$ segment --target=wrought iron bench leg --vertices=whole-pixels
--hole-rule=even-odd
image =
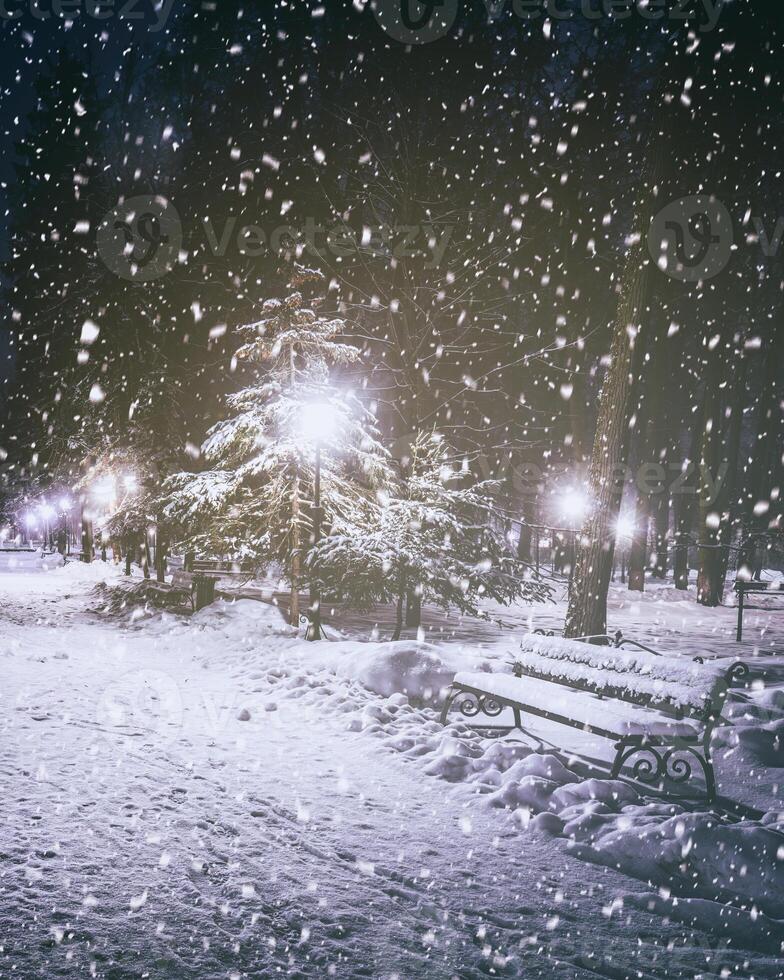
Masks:
[[[648,785],[658,782],[662,788],[665,778],[677,783],[685,782],[691,777],[693,769],[691,762],[684,755],[693,756],[699,764],[705,777],[707,802],[712,803],[716,800],[716,783],[709,742],[711,732],[707,732],[700,745],[676,739],[666,743],[647,741],[643,739],[623,739],[616,744],[616,753],[611,772],[611,778],[617,778],[624,764],[631,758],[639,753],[644,753],[632,766],[633,777]]]
[[[453,703],[460,693],[460,690],[454,687],[450,687],[449,691],[443,705],[440,717],[440,721],[442,725],[446,725],[448,713]]]
[[[622,766],[628,755],[634,754],[631,752],[626,752],[627,749],[631,749],[637,743],[629,743],[623,739],[615,744],[616,753],[610,775],[613,780],[619,776]]]

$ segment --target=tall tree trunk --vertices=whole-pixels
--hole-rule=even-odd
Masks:
[[[720,503],[715,493],[716,481],[727,477],[721,468],[722,455],[721,451],[723,407],[721,393],[721,363],[724,351],[714,351],[709,357],[702,418],[702,445],[700,453],[700,472],[699,505],[697,602],[702,605],[712,607],[720,605],[723,598],[724,583],[721,579],[721,564],[719,552]]]
[[[418,628],[421,626],[421,605],[422,607],[421,593],[418,587],[408,589],[406,600],[406,611],[405,622],[407,627]]]
[[[82,507],[81,516],[81,560],[86,563],[91,563],[93,560],[93,533],[91,520],[86,515]]]
[[[765,371],[759,391],[754,426],[755,437],[751,453],[743,472],[741,517],[742,525],[742,546],[738,555],[737,567],[739,572],[748,577],[752,575],[758,550],[757,541],[771,521],[776,521],[775,505],[771,497],[773,487],[779,486],[778,508],[779,514],[783,500],[779,476],[782,464],[782,448],[784,444],[784,380],[781,376],[781,365],[784,361],[784,328],[773,328],[772,336],[763,348]],[[755,506],[760,503],[768,503],[769,509],[761,514],[755,513]]]
[[[641,345],[638,340],[648,287],[649,266],[639,243],[631,246],[625,269],[621,295],[615,321],[610,361],[600,395],[599,412],[589,474],[592,508],[581,532],[573,576],[571,582],[564,636],[604,634],[607,628],[607,597],[612,570],[617,520],[620,510],[629,445],[629,424],[634,397],[634,383],[639,371]]]
[[[723,462],[727,465],[726,478],[722,486],[719,499],[721,522],[719,530],[719,542],[721,546],[719,553],[721,583],[725,582],[728,568],[734,527],[740,509],[737,499],[737,490],[739,471],[738,460],[739,460],[746,386],[747,368],[747,361],[742,351],[736,351],[735,375],[730,402],[730,414],[727,433],[724,442]]]
[[[298,628],[300,615],[299,594],[301,567],[301,539],[300,516],[299,481],[299,468],[294,472],[292,492],[292,520],[290,542],[290,613],[289,617],[290,625]],[[292,345],[290,359],[290,375],[292,387],[296,385],[296,352]]]
[[[636,500],[635,513],[635,523],[630,546],[628,564],[628,589],[632,591],[645,592],[645,578],[647,563],[649,527],[650,518],[649,513],[649,496],[638,492]]]
[[[654,547],[651,567],[653,577],[662,580],[666,578],[668,563],[669,526],[670,510],[670,501],[668,491],[665,485],[654,500],[653,515]]]
[[[300,511],[299,488],[299,475],[295,474],[292,493],[292,520],[290,550],[290,624],[295,627],[299,627],[299,619],[300,611],[299,600],[300,574],[301,570]]]
[[[674,554],[674,583],[677,590],[688,591],[689,573],[689,550],[691,527],[692,499],[685,493],[680,493],[675,497],[674,508],[675,513]]]
[[[673,492],[675,535],[674,562],[674,576],[675,588],[682,591],[687,591],[689,586],[690,554],[697,502],[696,497],[697,489],[694,484],[694,475],[697,471],[695,462],[700,455],[701,435],[698,425],[692,423],[687,458],[683,462],[681,468],[681,477],[676,483]],[[682,418],[684,425],[689,415],[689,404],[687,400]]]
[[[553,561],[553,571],[559,573],[564,573],[568,565],[569,545],[568,535],[566,531],[554,531],[552,537]]]
[[[149,537],[149,531],[145,527],[142,545],[142,554],[141,561],[143,572],[144,579],[149,579],[150,575],[151,555]]]
[[[156,536],[156,551],[155,555],[156,575],[157,581],[163,583],[165,579],[167,548],[167,542],[164,530],[159,522],[157,527]]]
[[[616,533],[629,454],[630,424],[638,398],[638,387],[648,332],[651,265],[646,238],[651,216],[661,206],[656,196],[671,145],[665,130],[676,128],[677,120],[656,119],[652,126],[646,147],[633,226],[638,235],[629,245],[619,283],[618,303],[614,320],[610,359],[599,398],[599,409],[589,472],[589,483],[592,507],[580,534],[575,566],[570,584],[564,636],[604,634],[607,630],[607,598],[613,565]],[[674,72],[669,65],[663,65],[655,103],[661,112],[674,113],[679,103],[665,101],[665,91],[677,83],[676,76],[686,70],[681,37],[671,51],[678,63]],[[663,345],[650,344],[650,354],[653,359],[664,356]]]
[[[396,614],[395,629],[391,640],[396,641],[400,639],[403,625],[404,603],[407,589],[406,586],[406,576],[404,571],[401,571],[399,576],[398,585],[398,593],[396,607]]]
[[[532,494],[526,494],[523,498],[523,514],[517,546],[517,558],[521,561],[530,563],[533,559],[532,548],[532,525],[535,521],[534,517],[536,504],[535,499]]]
[[[746,363],[742,350],[727,351],[726,346],[720,346],[709,355],[702,433],[703,440],[700,464],[700,551],[697,590],[699,604],[711,607],[720,605],[723,599],[731,532],[732,501],[735,492],[737,461],[739,452],[746,373]],[[722,393],[728,373],[728,361],[734,352],[734,376],[732,390],[727,400],[730,421],[725,425],[725,405]]]

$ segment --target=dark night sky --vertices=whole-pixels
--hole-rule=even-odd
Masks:
[[[132,47],[144,56],[153,57],[157,46],[165,39],[165,30],[153,32],[148,29],[150,23],[154,23],[151,0],[139,0],[137,6],[145,20],[113,19],[105,24],[83,15],[73,20],[51,18],[39,20],[30,13],[31,0],[15,4],[9,0],[4,7],[10,11],[22,10],[22,16],[12,21],[0,16],[0,128],[3,137],[0,155],[0,181],[2,185],[2,222],[0,226],[0,256],[7,257],[7,243],[8,191],[14,179],[14,142],[24,130],[26,118],[34,106],[34,83],[43,65],[54,57],[63,44],[75,51],[88,47],[95,68],[95,78],[101,89],[105,90],[128,48]],[[41,0],[38,6],[42,12],[51,12],[51,0]],[[171,19],[177,16],[178,0],[171,12]]]
[[[604,338],[590,340],[612,317],[609,289],[641,164],[651,114],[647,103],[669,42],[669,27],[636,19],[625,25],[579,17],[550,26],[544,17],[523,25],[509,1],[497,22],[489,24],[484,0],[461,0],[457,22],[442,41],[409,49],[384,33],[372,14],[347,0],[246,1],[175,0],[166,29],[149,29],[159,19],[147,0],[139,0],[147,21],[37,20],[24,2],[25,15],[11,23],[0,18],[4,58],[0,62],[0,124],[4,136],[0,173],[4,203],[0,237],[0,256],[7,256],[8,193],[14,182],[14,141],[25,133],[37,76],[64,46],[81,55],[101,96],[117,101],[114,73],[132,57],[151,64],[169,37],[176,37],[166,61],[173,72],[135,113],[113,104],[131,139],[144,132],[147,150],[169,121],[179,124],[186,150],[175,158],[166,146],[160,160],[141,159],[145,190],[170,194],[193,227],[209,209],[218,220],[239,200],[225,144],[233,139],[252,145],[259,163],[267,150],[284,161],[279,174],[261,165],[253,217],[280,219],[282,200],[294,202],[286,221],[299,222],[322,206],[318,180],[345,203],[343,179],[360,156],[338,114],[369,113],[388,121],[390,134],[399,120],[413,131],[421,119],[428,132],[418,159],[425,181],[441,169],[447,177],[427,185],[432,198],[460,201],[466,217],[462,244],[477,234],[468,217],[480,200],[483,240],[494,227],[510,241],[514,259],[481,281],[503,283],[517,264],[523,277],[510,279],[516,298],[509,314],[532,336],[561,332],[558,314],[593,344],[585,358],[589,368],[605,350]],[[706,132],[721,132],[712,142],[724,148],[721,168],[676,133],[675,146],[691,169],[677,161],[667,192],[672,196],[731,185],[735,169],[745,178],[729,191],[745,203],[763,193],[747,185],[746,176],[767,170],[767,153],[756,134],[744,145],[735,132],[734,113],[722,113],[709,84],[690,94]],[[245,322],[246,310],[222,308],[224,267],[216,261],[176,289],[176,276],[159,284],[168,290],[156,310],[180,327],[191,319],[191,300],[214,301],[213,320]],[[748,72],[749,51],[731,57],[733,22],[730,16],[718,26],[729,43],[717,70],[728,93],[738,80],[749,101],[758,97],[760,71]],[[133,177],[134,159],[126,166],[119,154],[109,158],[107,198],[140,192]],[[595,99],[580,118],[582,130],[564,157],[557,148],[577,118],[568,105],[587,91]],[[125,313],[134,308],[110,291],[117,284],[109,280],[107,293],[85,288],[85,315],[113,302]],[[195,10],[220,26],[215,34],[192,44],[192,22],[183,16]],[[582,244],[577,250],[563,230],[572,219],[576,236],[598,241],[598,258]],[[735,0],[728,8],[753,12],[772,9],[766,0]],[[312,161],[315,145],[334,149],[321,173]],[[57,325],[57,335],[75,332],[81,308]],[[559,276],[581,286],[579,302],[571,288],[558,295]],[[261,186],[268,181],[276,196],[267,213]],[[225,39],[243,40],[246,49],[235,58]],[[352,188],[354,212],[361,213],[360,179]],[[397,163],[395,150],[379,140],[381,150]],[[507,382],[515,392],[520,382],[518,369]],[[559,6],[579,8],[581,0],[560,0]],[[280,34],[280,24],[295,24],[288,38]],[[127,74],[142,89],[138,66]],[[175,74],[183,68],[192,72],[185,84]],[[555,210],[546,211],[539,202],[554,199]],[[710,50],[721,38],[716,34],[703,47]],[[208,114],[211,103],[217,108],[214,127]],[[38,286],[25,298],[35,304]],[[707,0],[694,0],[697,8],[710,6]],[[283,105],[280,119],[271,111]]]

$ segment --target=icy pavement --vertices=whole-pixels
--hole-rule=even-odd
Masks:
[[[0,976],[195,977],[485,977],[781,977],[774,953],[725,945],[724,932],[689,928],[689,905],[674,906],[667,891],[569,855],[563,839],[521,825],[516,811],[491,805],[468,784],[441,779],[416,757],[436,736],[433,727],[414,737],[431,716],[398,698],[374,693],[322,664],[309,669],[303,645],[253,603],[247,611],[206,610],[194,618],[107,616],[93,588],[106,569],[71,567],[39,576],[0,575],[0,764],[3,780],[3,820],[0,826]]]

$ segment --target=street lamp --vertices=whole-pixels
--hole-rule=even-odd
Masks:
[[[96,501],[110,508],[113,504],[116,496],[116,487],[115,480],[110,476],[105,476],[94,484],[92,490]]]
[[[579,488],[568,488],[560,498],[560,508],[561,514],[575,525],[585,516],[588,508],[588,498]]]
[[[29,544],[32,545],[33,541],[32,532],[37,529],[37,523],[35,515],[32,511],[25,514],[24,522],[27,529],[27,539]]]
[[[321,538],[322,513],[321,508],[321,453],[323,443],[331,438],[336,428],[336,413],[334,404],[327,402],[312,402],[303,406],[300,419],[300,429],[305,439],[314,446],[315,455],[313,528],[313,548],[317,547]],[[321,598],[318,577],[312,574],[310,586],[311,604],[311,615],[306,637],[310,642],[320,639],[322,634],[320,604]]]

